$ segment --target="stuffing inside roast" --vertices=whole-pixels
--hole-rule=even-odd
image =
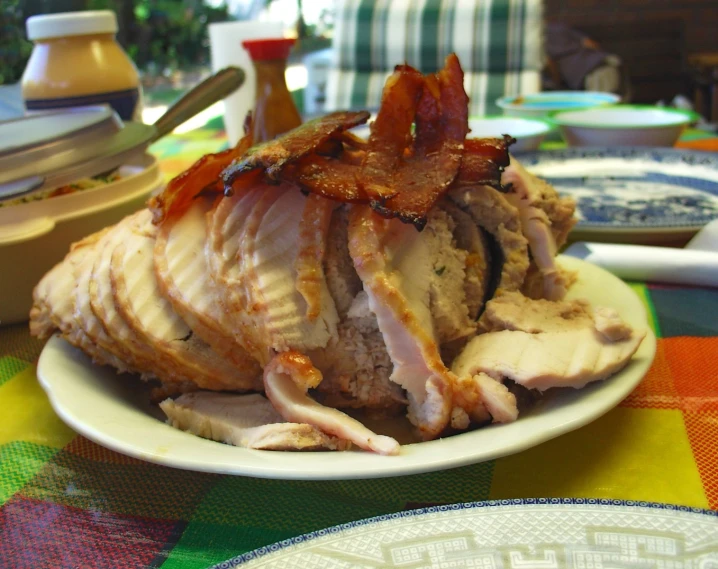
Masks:
[[[73,245],[67,256],[35,288],[30,327],[42,339],[56,331],[99,363],[154,383],[154,395],[173,426],[203,437],[240,446],[270,450],[344,450],[352,447],[389,455],[402,451],[395,439],[367,428],[370,419],[402,418],[410,422],[417,440],[429,440],[492,423],[516,421],[525,401],[552,387],[579,387],[610,376],[628,363],[645,334],[631,329],[614,311],[563,298],[573,279],[555,260],[574,222],[574,203],[525,170],[509,153],[510,139],[468,139],[468,107],[459,60],[452,55],[438,74],[426,75],[401,65],[389,79],[368,140],[357,139],[348,130],[368,119],[367,112],[339,112],[311,121],[273,140],[254,145],[249,134],[235,148],[205,157],[173,181],[140,212]]]

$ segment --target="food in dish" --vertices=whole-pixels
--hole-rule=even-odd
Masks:
[[[142,211],[81,242],[36,286],[30,330],[42,338],[56,329],[97,361],[159,383],[155,394],[173,424],[198,435],[259,449],[342,449],[352,445],[386,455],[401,452],[396,440],[368,429],[361,417],[405,414],[422,441],[492,422],[515,421],[522,397],[556,386],[580,387],[623,368],[638,347],[645,332],[631,330],[614,311],[563,299],[572,277],[555,263],[556,252],[574,223],[574,204],[509,158],[507,139],[468,140],[468,108],[459,61],[451,55],[442,71],[429,77],[401,65],[388,81],[368,142],[346,132],[369,117],[365,112],[339,112],[314,120],[276,139],[253,147],[246,136],[236,148],[206,157],[174,181]],[[274,413],[241,414],[220,391],[263,392]]]
[[[122,176],[119,168],[109,172],[89,178],[83,178],[70,184],[51,189],[34,191],[28,194],[13,198],[4,199],[0,199],[0,208],[15,205],[72,194],[83,191],[97,188],[120,180]]]

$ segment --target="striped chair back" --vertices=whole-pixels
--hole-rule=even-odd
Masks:
[[[364,108],[375,109],[379,106],[384,82],[396,65],[406,62],[425,73],[434,72],[442,68],[445,56],[456,51],[465,73],[465,89],[470,98],[470,114],[479,116],[501,112],[494,101],[501,96],[533,93],[540,90],[540,74],[542,63],[542,0],[338,0],[332,54],[327,84],[327,110]]]

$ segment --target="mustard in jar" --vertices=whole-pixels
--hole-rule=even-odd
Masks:
[[[109,104],[123,120],[139,120],[141,91],[138,70],[114,37],[118,29],[115,12],[104,10],[41,15],[28,18],[26,25],[28,38],[35,44],[21,81],[22,94],[27,111],[34,111],[102,104]]]

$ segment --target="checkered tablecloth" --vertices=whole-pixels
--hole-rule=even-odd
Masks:
[[[619,406],[583,428],[513,456],[447,471],[385,479],[341,481],[283,481],[198,473],[157,466],[109,451],[70,430],[55,414],[35,375],[35,365],[43,344],[30,336],[24,324],[0,329],[0,568],[132,568],[190,569],[207,567],[254,548],[335,524],[426,505],[509,498],[542,497],[588,497],[653,501],[718,510],[718,290],[632,283],[647,307],[659,343],[654,364],[640,386]],[[225,141],[217,131],[200,130],[181,137],[165,138],[153,147],[167,176],[175,175],[201,154],[221,148]],[[683,144],[709,144],[708,137],[685,137]]]

